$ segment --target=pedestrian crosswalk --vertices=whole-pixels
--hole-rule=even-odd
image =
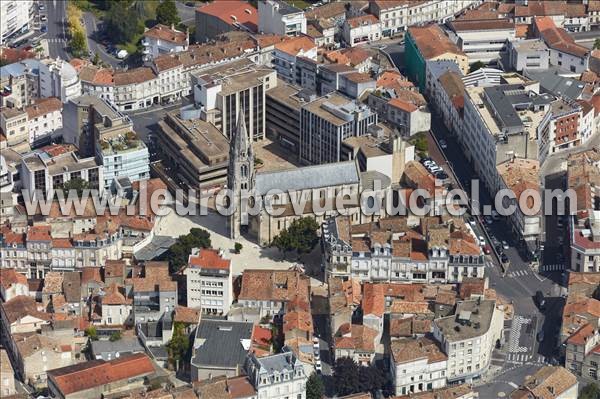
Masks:
[[[506,357],[505,362],[516,363],[534,363],[545,364],[547,360],[545,356],[541,355],[532,355],[529,353],[508,353]],[[497,359],[495,360],[499,361],[502,359]]]
[[[547,264],[545,265],[541,265],[539,269],[541,270],[539,271],[561,271],[566,269],[566,265],[562,264]]]
[[[507,275],[512,278],[519,277],[521,277],[532,274],[533,273],[529,270],[515,270],[517,271],[509,272]]]
[[[61,38],[50,38],[46,40],[50,43],[65,43],[66,41],[65,39]]]
[[[508,350],[509,353],[521,353],[528,352],[529,348],[519,345],[519,340],[521,335],[521,331],[523,327],[531,323],[531,319],[520,316],[514,316],[513,322],[511,326],[511,330],[509,335]]]

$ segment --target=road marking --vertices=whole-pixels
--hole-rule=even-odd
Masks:
[[[508,382],[509,385],[514,388],[517,389],[519,386],[513,382]]]

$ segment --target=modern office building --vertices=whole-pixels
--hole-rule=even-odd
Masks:
[[[221,252],[211,249],[194,249],[189,257],[188,265],[184,272],[186,276],[187,298],[187,304],[188,308],[201,309],[204,314],[227,315],[232,301],[232,274],[230,268],[232,262],[228,259],[224,259]]]
[[[34,4],[33,0],[8,0],[0,2],[0,45],[4,46],[9,38],[18,36],[19,33],[24,33],[29,28],[33,15],[33,8]]]
[[[240,110],[244,110],[246,127],[252,140],[259,140],[264,138],[266,113],[265,96],[266,92],[277,85],[277,73],[272,69],[257,66],[248,59],[241,60],[215,67],[192,75],[192,79],[195,102],[202,108],[201,118],[217,127],[225,137],[230,138],[235,129]]]
[[[341,154],[342,142],[350,137],[366,135],[370,126],[377,123],[377,113],[373,112],[369,107],[336,93],[331,93],[312,102],[302,107],[300,117],[300,160],[305,163],[312,164],[321,164],[342,161]]]

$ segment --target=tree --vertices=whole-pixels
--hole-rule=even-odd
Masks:
[[[175,1],[173,0],[165,0],[157,6],[156,11],[156,18],[157,22],[168,26],[175,25],[179,24],[180,20],[176,6]]]
[[[189,346],[189,338],[185,331],[185,327],[184,323],[180,322],[174,322],[174,331],[171,339],[167,345],[167,349],[169,356],[169,361],[177,370],[180,363],[184,358],[188,350]]]
[[[483,62],[479,61],[478,61],[474,63],[470,66],[470,68],[469,72],[473,72],[486,66],[485,65]]]
[[[591,383],[587,385],[582,389],[582,390],[579,397],[581,399],[595,399],[600,398],[600,387],[595,383]]]
[[[593,45],[593,49],[600,49],[600,38],[596,38]]]
[[[87,50],[87,43],[86,39],[85,34],[81,29],[75,29],[72,34],[71,41],[70,39],[69,45],[72,54],[77,57],[80,57],[86,54]]]
[[[316,373],[312,373],[308,379],[306,385],[306,399],[320,399],[323,397],[324,387],[323,381],[321,379]]]
[[[88,336],[91,340],[95,341],[98,340],[98,337],[96,328],[94,326],[90,326],[84,330],[86,336]]]
[[[198,228],[192,228],[189,234],[185,235],[179,236],[176,242],[170,247],[168,256],[174,271],[178,271],[183,266],[187,264],[189,256],[193,248],[210,248],[211,246],[210,234],[205,230]]]
[[[236,254],[239,254],[241,251],[243,247],[242,243],[236,242],[234,246],[234,250]]]
[[[92,60],[92,63],[95,65],[99,65],[101,61],[98,51],[97,53],[96,51]]]
[[[373,366],[366,367],[359,367],[359,386],[360,392],[369,392],[374,393],[379,390],[383,388],[386,382],[385,376],[380,368]]]
[[[354,361],[354,360],[348,357],[341,357],[336,359],[333,370],[334,385],[338,396],[344,396],[360,392],[359,377],[359,366]]]
[[[62,189],[65,196],[68,196],[70,190],[75,190],[79,198],[85,189],[90,189],[90,185],[89,185],[88,181],[84,180],[80,178],[73,178],[62,184]]]
[[[116,332],[112,333],[109,339],[112,343],[113,342],[120,340],[122,337],[122,336],[120,331],[114,331]]]
[[[130,12],[126,4],[122,2],[115,2],[110,8],[105,17],[106,23],[106,28],[114,40],[115,43],[126,43],[131,41],[140,30],[139,17],[134,13]]]
[[[271,245],[274,246],[284,253],[294,250],[299,254],[310,252],[318,242],[318,237],[317,232],[319,225],[313,217],[303,217],[292,222],[289,227],[281,231],[278,236],[275,237]]]

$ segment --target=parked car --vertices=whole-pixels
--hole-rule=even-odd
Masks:
[[[42,25],[40,29],[40,30],[42,33],[46,33],[47,31],[47,27],[46,25]]]
[[[435,176],[437,179],[444,180],[448,179],[448,174],[443,171],[436,173]]]
[[[44,11],[45,9],[45,5],[40,3],[39,5],[38,3],[38,8],[40,11]]]
[[[492,216],[493,220],[499,220],[500,216],[498,212],[494,210],[492,210]]]
[[[317,360],[315,363],[315,369],[318,374],[321,374],[322,372],[322,365],[320,360]]]
[[[508,242],[504,240],[501,242],[502,246],[503,249],[508,250],[510,248],[508,243],[506,243]]]
[[[46,22],[47,20],[47,16],[45,15],[40,15],[40,21],[42,22]]]
[[[485,253],[487,255],[491,254],[491,246],[487,244],[483,247],[484,254]]]
[[[440,147],[443,149],[446,149],[447,147],[447,143],[446,141],[442,139],[443,140],[439,140]]]
[[[481,234],[478,238],[480,245],[484,245],[485,243],[485,237],[482,235]]]
[[[542,330],[540,330],[537,335],[537,341],[539,342],[543,342],[544,338],[544,331]]]
[[[467,219],[468,223],[472,226],[476,226],[477,223],[476,222],[475,218],[471,216],[470,215]]]
[[[424,157],[420,159],[420,162],[423,164],[428,161],[434,161],[429,157]]]
[[[545,299],[543,293],[539,290],[535,292],[534,301],[536,305],[540,310],[544,310],[545,306]]]
[[[500,257],[502,263],[506,265],[507,264],[509,264],[509,260],[508,256],[504,253],[502,253]]]
[[[489,225],[493,224],[493,220],[490,216],[486,216],[485,215],[484,220],[487,225]]]
[[[441,172],[443,172],[443,170],[442,168],[438,166],[433,166],[435,167],[430,167],[429,170],[430,173],[435,174]]]

